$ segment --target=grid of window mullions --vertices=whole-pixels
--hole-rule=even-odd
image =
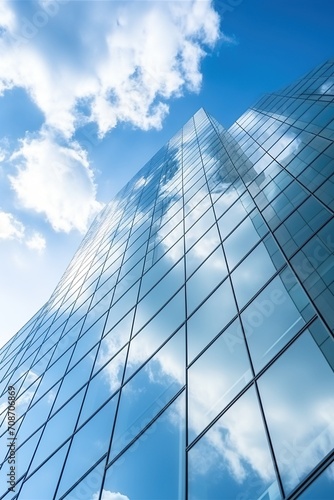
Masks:
[[[302,246],[300,247],[288,257],[290,261],[307,243],[313,236],[307,238],[307,240],[303,242]],[[297,279],[300,284],[306,293],[310,300],[312,299],[307,289],[298,277]],[[309,199],[313,196],[319,201],[322,206],[327,210],[329,209],[322,201],[315,197],[313,193],[309,191],[310,195]],[[285,252],[277,238],[274,233],[273,236],[275,239],[276,243],[285,256]],[[281,221],[279,225],[275,227],[275,231],[284,224],[284,221],[288,219],[289,215]],[[327,322],[321,313],[321,311],[317,308],[318,313],[326,325],[329,327]],[[298,178],[294,177],[293,181],[299,184],[304,188],[303,184],[300,183]],[[318,229],[318,231],[328,223],[330,219],[324,222]],[[305,202],[304,199],[295,209],[295,210]],[[329,149],[330,145],[326,148]],[[277,196],[281,194],[279,192]],[[320,152],[318,156],[320,156]],[[272,203],[272,199],[271,201],[270,203]],[[259,206],[261,212],[262,212]]]
[[[197,437],[191,444],[187,446],[187,451],[188,453],[191,449],[219,419],[252,385],[256,383],[255,381],[279,358],[314,321],[316,317],[313,317],[290,341],[269,363],[269,364],[260,371],[238,394],[214,419]],[[151,420],[147,426],[142,429],[139,434],[135,436],[107,466],[107,468],[111,467],[140,437],[143,434],[150,428],[161,415],[175,400],[183,390],[182,388],[167,405]],[[69,489],[65,493],[61,498],[65,498],[66,496],[90,471],[86,471],[88,472],[84,475]],[[283,497],[289,499],[295,498],[293,497],[294,491],[289,495]],[[135,376],[138,371],[143,367],[141,365],[131,378]],[[215,339],[206,347],[208,348],[216,339]],[[218,337],[224,332],[221,332],[216,336]],[[105,455],[99,459],[99,461],[103,459]],[[150,359],[154,356],[154,353]],[[93,468],[97,464],[94,464]],[[225,331],[225,327],[223,331]]]
[[[15,351],[22,349],[29,336],[29,331],[33,330],[39,318],[43,311],[43,306],[31,319],[26,325],[24,325],[12,339],[0,349],[0,353],[2,354],[1,365],[11,356],[9,355],[14,355]],[[0,374],[5,367],[1,366]],[[25,337],[22,336],[25,334]]]
[[[301,122],[300,117],[302,117],[305,112],[312,107],[312,100],[307,110],[305,107],[305,100],[301,98],[298,104],[298,98],[296,98],[297,103],[294,101],[294,106],[290,105],[287,109],[283,109],[282,112],[285,111],[288,115],[280,115],[274,118],[282,123],[286,123],[300,130],[304,131],[309,129],[313,122]],[[327,125],[326,124],[319,128],[316,134],[321,137],[327,138],[326,132]],[[331,103],[328,103],[325,107],[321,108],[317,114],[312,118],[315,119],[320,116]],[[271,111],[261,110],[261,113],[265,116],[271,116]],[[294,113],[292,118],[290,113],[288,114],[289,108],[295,108]],[[295,112],[299,109],[300,113],[299,115]],[[307,125],[305,129],[305,124]]]
[[[61,385],[60,385],[58,392],[59,392]],[[40,438],[41,440],[43,433],[42,434]],[[32,458],[31,463],[32,463],[33,460],[33,458]],[[74,349],[73,349],[73,353],[72,353],[73,356],[73,353],[74,353]],[[80,360],[78,361],[79,364]],[[69,360],[69,363],[70,363],[70,360]],[[36,450],[37,450],[37,447],[36,447]],[[57,399],[55,398],[55,400]],[[52,409],[50,411],[52,411]],[[69,366],[69,364],[68,365]],[[80,337],[79,337],[80,338]],[[71,357],[72,357],[72,356]],[[71,358],[70,358],[71,359]],[[72,367],[73,368],[73,367]],[[65,404],[66,404],[66,403]],[[40,441],[40,440],[39,440]],[[37,445],[38,446],[38,445]],[[28,470],[29,470],[29,469]]]
[[[268,429],[265,424],[265,430],[271,456],[274,468],[280,491],[283,497],[283,485],[281,481],[280,477],[273,447]],[[255,375],[255,373],[247,341],[242,322],[241,324],[242,332],[248,356],[252,374],[253,378]],[[237,316],[240,317],[240,311],[233,283],[230,271],[227,278],[230,282],[231,287],[237,309]],[[263,421],[264,423],[266,420],[258,390],[256,390],[257,396]],[[227,269],[229,272],[229,266],[224,247],[223,244],[223,251]],[[218,232],[220,233],[218,224],[217,223]],[[256,385],[255,381],[254,383],[255,387]]]
[[[273,114],[267,116],[265,112],[258,113],[256,117],[246,116],[240,122],[252,136],[252,141],[243,128],[233,138],[206,115],[203,110],[186,124],[181,134],[176,134],[164,151],[165,155],[172,153],[174,159],[160,170],[160,179],[164,179],[173,194],[165,203],[159,201],[159,191],[154,184],[149,183],[140,190],[142,195],[131,197],[135,183],[130,182],[122,192],[122,196],[128,196],[128,205],[124,202],[120,205],[122,214],[118,221],[118,225],[121,229],[116,238],[117,228],[114,233],[112,242],[106,228],[100,220],[97,224],[93,225],[82,249],[82,253],[77,255],[77,262],[75,258],[70,272],[65,273],[62,286],[58,286],[53,295],[53,304],[44,310],[40,315],[35,326],[30,328],[29,342],[24,342],[10,353],[9,348],[2,358],[14,360],[18,352],[24,353],[14,370],[7,370],[7,374],[14,377],[18,376],[17,383],[21,380],[19,395],[30,389],[24,385],[25,376],[19,376],[19,367],[26,368],[32,359],[31,368],[42,359],[53,347],[44,352],[39,343],[39,339],[51,339],[58,331],[60,339],[65,338],[68,331],[67,326],[75,327],[70,322],[75,316],[76,311],[75,307],[77,303],[82,312],[86,309],[86,315],[91,312],[98,311],[98,304],[106,304],[110,292],[111,298],[108,310],[102,309],[93,324],[87,318],[87,328],[82,325],[77,337],[56,360],[54,351],[49,357],[48,368],[50,368],[68,353],[70,354],[65,373],[70,374],[87,357],[87,352],[80,351],[80,342],[94,325],[105,316],[104,325],[98,340],[87,344],[91,353],[95,353],[94,359],[89,377],[76,391],[72,396],[79,395],[83,390],[85,394],[81,401],[80,412],[71,435],[54,450],[40,463],[31,461],[25,478],[29,483],[29,478],[39,470],[66,442],[71,443],[66,452],[68,458],[75,435],[103,409],[113,397],[117,398],[116,412],[107,452],[102,455],[88,470],[69,487],[69,483],[60,493],[61,498],[65,498],[98,464],[103,464],[103,476],[100,488],[100,496],[106,480],[107,471],[126,453],[173,404],[185,391],[187,395],[186,402],[186,428],[188,424],[188,383],[189,371],[205,354],[208,350],[227,330],[230,325],[239,318],[242,330],[242,335],[251,369],[252,377],[230,402],[206,425],[196,437],[186,444],[185,454],[187,463],[188,454],[225,413],[236,404],[251,387],[255,388],[255,396],[260,412],[265,435],[282,498],[291,500],[296,497],[316,478],[329,462],[329,456],[323,458],[318,464],[300,483],[292,492],[285,494],[278,463],[276,459],[276,450],[272,442],[267,422],[266,408],[263,407],[258,381],[271,367],[277,360],[281,358],[309,327],[319,321],[314,313],[293,336],[259,371],[255,371],[242,316],[246,310],[267,287],[287,269],[293,269],[290,253],[288,261],[283,247],[279,244],[278,231],[290,217],[291,211],[296,214],[302,205],[312,199],[319,201],[321,207],[329,208],[313,193],[327,182],[329,177],[318,179],[316,187],[311,189],[302,182],[301,172],[297,171],[295,176],[289,169],[289,164],[276,166],[274,162],[276,154],[267,155],[273,160],[261,173],[253,177],[251,168],[247,171],[251,174],[246,184],[243,180],[248,166],[247,161],[255,162],[265,157],[260,151],[254,137],[258,136],[263,127],[262,119],[266,120],[266,130],[270,129],[273,139],[266,140],[263,145],[271,152],[280,139],[276,133],[278,129],[285,134],[286,130],[284,125],[294,123],[298,125],[296,121],[279,122],[279,117]],[[183,327],[185,327],[186,357],[185,363],[186,379],[186,385],[181,388],[157,414],[153,416],[148,424],[134,435],[116,455],[112,455],[111,451],[120,403],[123,390],[149,362]],[[236,309],[234,317],[224,324],[219,332],[191,359],[187,360],[188,350],[187,346],[188,338],[187,325],[190,318],[195,317],[196,312],[200,310],[203,304],[212,296],[222,283],[229,281]],[[133,370],[126,374],[131,342],[136,341],[149,323],[183,290],[185,313],[184,321],[166,338],[162,344]],[[234,273],[263,243],[266,247],[268,252],[280,252],[281,258],[275,260],[274,266],[276,270],[267,276],[262,286],[251,295],[245,303],[239,304],[234,281]],[[86,415],[86,419],[79,423],[80,415],[83,406],[90,382],[96,378],[110,362],[119,355],[126,348],[126,355],[121,378],[120,387],[91,415]],[[106,328],[108,316],[113,307],[117,305],[130,289],[134,291],[137,298],[134,307],[129,305],[133,311],[132,324],[129,339],[103,366],[97,365],[98,355],[102,343],[124,319],[129,312],[124,312],[111,327]],[[191,311],[187,311],[189,280],[205,267],[218,248],[221,248],[227,271],[226,277],[222,276],[220,282],[213,287]],[[171,275],[181,262],[183,266],[184,281],[172,290],[172,294],[161,302],[160,306],[139,328],[135,328],[135,322],[138,309],[143,300],[158,288],[165,278]],[[183,227],[177,241],[173,241],[173,247],[183,242],[183,251],[179,258],[157,275],[152,274],[153,280],[150,286],[145,285],[144,293],[141,292],[143,281],[154,267],[150,264],[148,253],[150,249],[151,242],[157,247],[159,255],[154,264],[167,262],[168,252],[173,249],[168,248],[167,239],[181,223]],[[233,264],[229,262],[229,258],[225,248],[229,239],[241,226],[248,219],[253,221],[254,226],[258,234],[257,240],[239,256],[237,261]],[[200,239],[210,232],[214,227],[218,233],[219,240],[191,271],[187,273],[187,260],[191,250],[195,249]],[[292,205],[288,212],[273,226],[266,214],[266,208],[284,195]],[[226,233],[221,233],[219,223],[231,209],[230,215],[238,203],[242,204],[244,213]],[[194,241],[192,234],[197,222],[209,214],[212,219],[209,228]],[[316,231],[307,238],[292,255],[296,255],[313,237],[333,219],[333,215],[317,225]],[[141,222],[136,219],[136,215],[140,202],[140,196],[145,197],[145,210],[148,220]],[[267,197],[266,201],[257,191],[257,179],[260,187],[260,176],[264,171],[270,174],[265,186],[261,185],[261,190]],[[295,94],[312,88],[313,82],[310,86],[301,81],[296,86],[291,86],[290,91]],[[163,172],[167,173],[169,168],[173,168],[173,161],[178,165],[177,179],[168,175],[163,177]],[[233,195],[231,206],[224,206],[224,195],[233,189],[237,195]],[[65,398],[52,414],[51,421],[71,400]],[[304,285],[292,270],[296,284],[310,297]],[[283,102],[281,95],[275,97],[271,95],[268,100],[280,106]],[[219,190],[219,183],[227,182],[232,176],[233,182],[227,188],[226,185],[221,193]],[[33,398],[28,407],[29,410],[42,399],[44,395],[39,392],[39,399]],[[80,298],[92,287],[92,292],[87,300],[81,304]],[[40,443],[47,424],[42,423],[39,428],[34,430],[34,434],[43,427],[43,431],[37,443]],[[142,272],[131,278],[131,273],[137,266],[141,266]],[[191,147],[187,147],[183,140],[184,133],[187,138],[191,137]],[[315,148],[319,157],[324,151],[329,150],[329,146],[323,150]],[[215,161],[206,159],[206,152],[215,157]],[[116,296],[116,291],[124,280],[125,285]],[[209,139],[211,143],[211,147],[207,149],[205,141]],[[61,479],[60,476],[56,491],[60,491]],[[273,117],[278,127],[270,125]],[[238,180],[233,177],[239,170],[240,176]],[[270,251],[269,240],[275,246]],[[141,179],[142,173],[136,176],[136,180]],[[39,388],[43,376],[39,376],[41,380],[37,383]],[[222,207],[219,206],[219,200],[223,200]],[[20,489],[24,484],[22,475]],[[57,394],[61,391],[62,379]],[[298,193],[304,193],[301,200]],[[130,225],[130,229],[124,229],[126,225]],[[29,387],[33,386],[37,381],[33,381]],[[188,428],[185,436],[188,441]],[[118,252],[123,255],[116,258]],[[262,102],[267,105],[267,98]],[[157,165],[160,160],[157,154]],[[62,471],[66,468],[63,462]],[[95,365],[99,369],[94,372]],[[57,329],[52,331],[52,325]],[[35,448],[35,454],[38,448],[38,444]],[[153,211],[149,208],[153,204]],[[38,334],[42,327],[42,334]],[[244,153],[240,148],[242,144]],[[130,281],[126,282],[129,275]],[[56,381],[54,386],[60,383]],[[202,208],[203,213],[199,216]],[[113,264],[115,268],[112,273]],[[209,199],[210,203],[206,204]]]
[[[296,178],[291,172],[289,172],[292,177],[293,178],[291,182],[297,182],[302,188],[308,190],[310,195],[315,196],[320,203],[327,209],[332,210],[332,209],[324,204],[322,200],[317,197],[316,196],[313,192],[309,190],[308,186],[300,182],[300,178],[299,180],[297,176]],[[323,152],[319,152],[317,156],[316,156],[314,160],[317,158],[322,154],[327,152],[325,151],[331,147],[331,145],[328,145],[328,146]],[[274,161],[276,157],[271,156],[272,161]],[[283,166],[282,164],[282,168],[287,169],[289,168]],[[323,183],[318,187],[320,187],[327,179],[324,179]],[[272,200],[267,204],[272,203],[273,200]],[[281,194],[282,193],[278,193],[277,196]],[[261,172],[258,176],[262,174],[262,172]],[[307,164],[306,167],[304,168],[307,168]],[[261,147],[260,144],[259,147]]]
[[[276,462],[274,449],[271,440],[267,424],[265,424],[267,438],[270,445],[271,454],[273,459],[274,465],[276,471],[276,475],[278,479],[281,493],[284,498],[290,498],[294,497],[295,490],[290,494],[286,496],[284,494],[284,490],[283,485],[281,481],[277,463]],[[268,366],[267,366],[258,374],[256,378],[258,378],[262,375],[263,371],[267,370],[276,359],[281,356],[290,345],[313,323],[317,316],[313,316],[309,322],[294,337],[280,353],[278,353]],[[262,405],[260,395],[258,389],[256,390],[259,401],[261,409],[262,416],[265,423],[265,414]],[[207,430],[206,428],[196,440],[197,442]],[[305,480],[307,481],[312,476],[312,472],[310,472]],[[330,457],[329,457],[322,460],[319,467],[321,466],[323,461],[326,460],[327,464]],[[214,419],[214,422],[218,421],[221,416],[221,414]],[[234,403],[231,403],[222,413],[226,411]],[[252,365],[251,358],[248,347],[247,346],[248,354]],[[208,427],[212,427],[215,423],[210,423]],[[303,481],[302,485],[304,490],[306,486]],[[216,338],[209,344],[212,345]],[[300,488],[300,484],[297,488],[297,492]],[[239,318],[240,317],[241,310],[238,314]],[[247,345],[247,340],[245,337],[246,347]],[[282,271],[280,269],[277,274]],[[274,278],[272,277],[269,281],[270,281]],[[254,297],[250,300],[253,301]],[[204,349],[206,350],[208,346]],[[232,285],[233,288],[233,282]]]
[[[30,404],[28,408],[29,410],[31,403],[31,401]],[[80,333],[78,337],[79,339],[80,337]],[[61,341],[62,336],[60,339]],[[74,353],[74,348],[73,351]],[[50,411],[52,411],[51,409]],[[78,339],[77,338],[77,340],[78,340]],[[37,354],[36,355],[37,357]],[[70,361],[69,362],[70,364]],[[27,411],[28,411],[28,410],[27,409]],[[32,458],[32,460],[33,460],[33,459]]]
[[[110,441],[107,454],[108,458],[110,456],[113,439],[119,406],[120,402],[120,398],[122,393],[122,386],[123,386],[126,374],[127,361],[129,354],[130,344],[132,340],[132,331],[130,333],[130,340],[127,348],[121,383],[120,395],[117,402],[115,416],[113,426],[111,433]],[[137,296],[137,303],[140,295],[140,290],[142,279],[141,277],[139,285]],[[103,485],[105,480],[106,472],[105,470],[103,477],[101,488],[102,492]],[[134,321],[136,316],[136,308],[135,310],[132,325],[132,330],[134,325]],[[157,189],[157,195],[155,200],[155,204],[157,203],[158,193]],[[147,254],[144,259],[143,270],[145,266],[145,259],[147,258]],[[150,237],[148,237],[147,245],[148,247]],[[137,308],[137,304],[135,307]],[[60,483],[59,481],[58,487]]]

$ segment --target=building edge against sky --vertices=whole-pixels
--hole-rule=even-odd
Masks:
[[[0,351],[0,464],[0,498],[43,500],[52,498],[122,500],[224,499],[228,500],[329,499],[333,490],[334,397],[333,393],[334,261],[334,168],[334,61],[328,61],[289,87],[264,97],[227,130],[202,109],[147,163],[104,210],[98,215],[49,301]],[[15,398],[15,424],[9,426],[8,397]]]

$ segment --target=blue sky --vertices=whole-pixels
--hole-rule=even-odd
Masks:
[[[334,35],[332,24],[334,5],[331,0],[282,0],[275,2],[260,0],[216,0],[146,1],[2,0],[0,6],[0,289],[1,343],[3,343],[43,305],[56,285],[95,214],[170,137],[202,106],[225,126],[229,126],[264,93],[273,91],[291,82],[333,55]]]

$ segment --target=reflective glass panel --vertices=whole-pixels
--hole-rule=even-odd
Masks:
[[[253,363],[255,370],[258,371],[299,331],[305,323],[303,318],[292,298],[289,293],[289,283],[286,282],[284,274],[282,280],[281,276],[276,277],[254,300],[241,315],[242,321]],[[294,297],[299,293],[299,303],[306,307],[308,303],[305,293],[292,277],[292,281],[295,287],[291,292]],[[231,339],[231,348],[234,348],[233,341],[236,346],[239,339]]]
[[[291,491],[317,464],[328,453],[332,450],[334,443],[334,394],[333,390],[334,380],[333,370],[321,352],[310,333],[306,331],[292,345],[264,374],[259,380],[259,387],[268,426],[283,484],[287,493]]]
[[[24,416],[23,421],[19,430],[20,434],[20,438],[21,442],[22,442],[34,432],[38,428],[45,422],[48,416],[50,411],[56,394],[59,387],[59,383],[43,397],[33,406],[32,406]]]
[[[224,243],[224,247],[226,254],[230,270],[231,268],[232,270],[235,266],[248,251],[259,241],[260,237],[250,217],[247,217],[236,229],[227,239]]]
[[[240,308],[244,306],[248,301],[264,284],[274,273],[276,270],[270,255],[262,241],[241,264],[232,272],[232,280],[239,305]]]
[[[59,497],[65,492],[88,470],[107,452],[109,445],[114,420],[116,405],[114,400],[111,400],[80,429],[74,435],[61,479],[58,492]]]
[[[105,458],[88,474],[84,477],[82,479],[77,486],[74,487],[64,498],[67,500],[97,500],[103,478],[105,462]]]
[[[208,295],[227,275],[227,271],[224,254],[220,245],[213,253],[190,278],[187,282],[187,300],[188,314],[192,312]]]
[[[23,443],[19,443],[19,445],[16,449],[16,459],[19,455],[19,463],[17,460],[15,465],[16,469],[16,480],[22,477],[26,472],[29,466],[32,457],[37,445],[39,439],[41,435],[42,430],[39,430],[31,437]],[[8,482],[9,465],[7,459],[0,469],[0,484],[8,486],[7,480]],[[8,450],[7,446],[8,442],[6,432],[4,442],[0,442],[2,450]],[[5,451],[2,458],[1,459],[5,456]],[[18,490],[15,488],[16,492]]]
[[[71,435],[74,430],[77,418],[76,410],[81,404],[83,397],[83,391],[82,391],[68,402],[59,412],[49,419],[46,425],[33,460],[29,470],[31,472],[56,449],[66,441]]]
[[[188,475],[189,500],[208,499],[212,500],[231,499],[254,500],[280,500],[281,496],[276,479],[272,461],[254,388],[250,388],[202,437],[189,452]]]
[[[107,471],[102,498],[113,498],[116,493],[130,499],[135,498],[149,500],[160,500],[183,499],[184,495],[185,425],[183,418],[185,400],[183,393],[177,400],[161,415],[153,425],[146,430],[139,438]]]
[[[134,307],[125,317],[114,326],[112,328],[103,338],[100,345],[97,356],[94,368],[94,372],[102,366],[109,360],[129,341],[132,329],[134,313]]]
[[[221,331],[237,312],[235,303],[229,279],[226,279],[219,287],[200,307],[188,320],[187,324],[188,342],[188,362],[191,362],[208,343]]]
[[[20,491],[19,498],[24,498],[25,500],[48,499],[54,498],[59,476],[68,448],[69,443],[67,443],[56,453],[34,474],[26,481],[23,484],[22,490]]]
[[[186,265],[187,277],[205,260],[218,245],[220,241],[216,225],[215,225],[201,237],[194,246],[192,246],[186,254]]]
[[[162,278],[154,288],[139,302],[137,306],[134,330],[136,332],[160,309],[183,284],[184,280],[184,272],[183,261],[181,261],[172,268],[170,272]]]
[[[125,348],[108,363],[104,367],[96,376],[90,380],[82,409],[80,414],[79,425],[83,422],[97,410],[120,386],[122,380],[127,349]]]
[[[252,378],[249,360],[244,341],[240,341],[233,350],[230,347],[230,336],[237,336],[242,340],[242,334],[239,320],[236,320],[195,362],[188,370],[188,433],[190,441],[209,424],[213,419],[238,393]]]
[[[317,500],[315,499],[324,500],[332,500],[333,496],[334,486],[334,463],[333,463],[325,469],[322,473],[297,499],[304,500]]]
[[[221,238],[223,239],[240,223],[242,219],[246,217],[247,212],[244,206],[240,200],[237,200],[232,206],[218,221],[219,231],[220,229]]]
[[[185,383],[185,340],[184,329],[181,329],[157,353],[122,389],[110,458],[114,458],[156,415],[175,395]]]
[[[127,365],[126,377],[130,376],[134,369],[139,366],[152,355],[157,348],[173,334],[184,321],[185,317],[184,304],[184,291],[182,289],[131,341]]]
[[[97,347],[95,347],[75,366],[69,371],[63,379],[52,411],[53,413],[68,400],[86,383],[90,375],[90,374],[97,350]]]

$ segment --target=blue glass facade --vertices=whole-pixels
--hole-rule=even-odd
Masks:
[[[328,62],[284,90],[264,97],[227,130],[202,109],[152,158],[97,217],[49,301],[0,352],[0,451],[0,498],[28,500],[70,499],[75,500],[293,500],[323,500],[333,498],[334,484],[333,454],[334,432],[334,255],[334,141],[334,61]],[[8,387],[15,391],[15,487],[9,491],[10,454],[8,420]]]

